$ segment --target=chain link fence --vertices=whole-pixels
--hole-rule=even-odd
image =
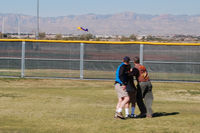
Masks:
[[[25,78],[25,77],[48,78],[60,78],[95,79],[115,79],[115,72],[123,57],[128,56],[132,58],[136,56],[139,56],[141,60],[141,64],[144,64],[149,72],[151,80],[168,81],[193,81],[200,82],[200,44],[195,44],[159,43],[137,42],[103,42],[81,41],[64,41],[18,40],[0,40],[0,77],[20,77]],[[132,67],[134,66],[132,61],[131,63]]]

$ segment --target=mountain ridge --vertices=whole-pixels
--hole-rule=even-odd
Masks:
[[[106,35],[129,35],[133,34],[150,35],[170,35],[174,34],[195,35],[200,35],[200,15],[181,15],[163,14],[159,15],[139,14],[132,12],[121,12],[123,13],[109,14],[105,14],[101,15],[90,13],[91,14],[73,15],[53,17],[40,17],[40,32],[52,33],[71,34],[81,34],[84,32],[77,30],[77,26],[82,26],[89,29],[89,33],[99,35],[99,34]],[[4,14],[0,13],[0,25],[2,25],[3,15],[4,17],[4,33],[16,33],[18,30],[18,21],[20,17],[20,32],[34,33],[36,31],[36,27],[37,17],[35,16],[20,14]],[[2,26],[0,26],[0,31],[2,31]]]

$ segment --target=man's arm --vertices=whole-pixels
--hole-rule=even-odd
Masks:
[[[120,68],[119,73],[119,78],[122,83],[122,85],[125,85],[124,80],[124,71],[125,69],[123,64]]]
[[[137,81],[137,88],[139,84],[139,79],[138,81],[139,75],[139,70],[137,68],[133,68],[132,71],[133,77],[134,75]]]
[[[131,73],[133,73],[131,74],[137,78],[139,77],[139,70],[137,68],[133,68]]]

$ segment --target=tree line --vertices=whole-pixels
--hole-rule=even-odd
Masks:
[[[72,35],[66,36],[61,34],[57,34],[53,35],[53,37],[49,35],[44,32],[40,32],[38,38],[42,40],[74,40],[97,41],[145,41],[162,42],[199,42],[200,40],[200,36],[184,35],[165,36],[156,36],[150,35],[144,36],[140,36],[133,34],[132,34],[128,36],[119,35],[113,36],[103,36],[99,37],[92,34],[91,33],[78,35]],[[17,33],[10,33],[2,34],[0,31],[0,38],[17,39],[18,39]],[[35,38],[34,34],[21,34],[23,37],[23,39],[33,39]],[[16,36],[13,36],[14,35]]]

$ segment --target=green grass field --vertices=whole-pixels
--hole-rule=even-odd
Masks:
[[[141,119],[133,119],[121,120],[113,118],[117,100],[117,96],[114,90],[113,81],[64,80],[60,79],[0,79],[0,133],[199,133],[200,129],[200,83],[165,83],[153,82],[153,88],[154,98],[153,109],[155,113],[160,114],[160,117],[147,118]],[[136,114],[140,113],[139,112],[137,107]]]
[[[54,77],[73,78],[79,78],[80,76],[80,70],[74,70],[56,69],[26,69],[25,72],[25,77]],[[151,72],[153,73],[149,73],[151,78],[151,79],[158,80],[179,80],[184,81],[182,80],[189,81],[200,81],[200,74],[188,73],[167,73],[161,72],[163,73],[159,73]],[[108,71],[88,70],[84,70],[84,78],[89,79],[106,79],[113,79],[115,76],[115,71]],[[21,75],[21,70],[19,69],[0,69],[0,76],[11,76],[20,77]]]

